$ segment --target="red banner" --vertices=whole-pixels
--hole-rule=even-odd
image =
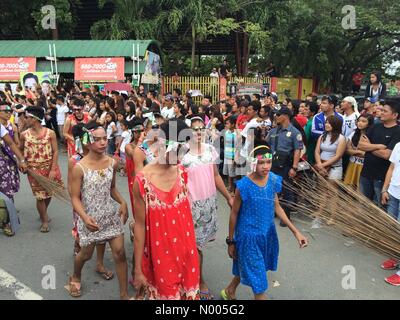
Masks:
[[[32,72],[36,72],[36,57],[2,57],[0,60],[0,80],[14,81],[18,81],[20,78],[20,73]]]
[[[124,57],[104,57],[102,58],[75,58],[75,80],[86,81],[111,81],[124,80]]]

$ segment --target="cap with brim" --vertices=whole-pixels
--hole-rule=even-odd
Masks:
[[[366,99],[372,103],[374,103],[378,102],[378,99],[376,98],[369,97]]]
[[[290,109],[286,107],[282,107],[276,111],[276,115],[278,116],[283,115],[288,115],[290,118],[292,115],[292,113]]]

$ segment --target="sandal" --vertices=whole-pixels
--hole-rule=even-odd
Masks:
[[[45,227],[42,225],[40,228],[40,232],[43,233],[48,233],[50,230],[49,226]]]
[[[3,232],[6,236],[11,237],[15,235],[15,231],[14,233],[9,225],[4,225],[3,230]]]
[[[224,288],[223,290],[221,290],[220,294],[222,299],[225,300],[236,300],[236,298],[231,298],[228,294]]]
[[[69,280],[68,289],[70,296],[71,296],[75,298],[79,297],[82,295],[81,292],[81,283],[76,281],[72,281],[72,277],[70,277]]]
[[[100,275],[103,279],[108,281],[109,280],[113,279],[114,275],[115,274],[111,271],[106,270],[104,271],[100,271],[96,270],[96,273]]]
[[[210,290],[206,290],[208,291],[200,291],[200,300],[214,300],[214,296],[211,294]]]
[[[146,294],[146,289],[142,287],[138,290],[134,299],[137,300],[145,300]],[[130,278],[129,280],[129,284],[135,289],[134,285],[134,281],[133,278]]]

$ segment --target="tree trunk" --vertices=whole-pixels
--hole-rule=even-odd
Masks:
[[[196,41],[196,34],[194,26],[192,26],[192,42],[191,59],[191,73],[193,73],[194,72],[195,60]]]
[[[240,48],[240,37],[239,32],[235,32],[235,59],[236,63],[237,73],[239,76],[241,73],[241,68],[242,56]]]
[[[55,29],[52,29],[52,40],[58,40],[58,32],[57,23],[55,26]]]
[[[249,53],[249,37],[247,33],[243,33],[243,48],[242,63],[242,67],[241,74],[244,76],[246,76],[248,72]]]

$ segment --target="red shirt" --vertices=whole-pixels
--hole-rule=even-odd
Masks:
[[[308,119],[306,117],[299,114],[295,116],[295,118],[299,124],[300,124],[303,129],[307,123]]]
[[[236,125],[239,130],[243,130],[250,119],[248,115],[244,114],[240,114],[237,119]]]

